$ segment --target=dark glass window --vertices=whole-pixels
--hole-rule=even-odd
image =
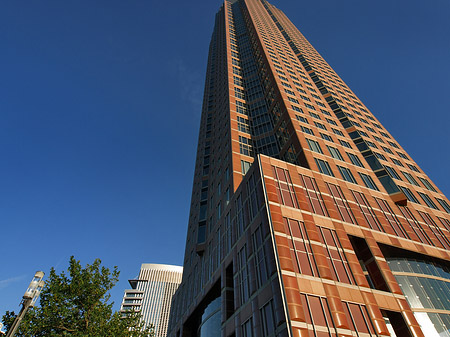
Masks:
[[[366,186],[367,187],[374,190],[379,190],[370,176],[362,173],[359,173],[360,176]]]
[[[352,183],[356,184],[356,182],[351,172],[348,168],[344,167],[342,167],[338,165],[337,167],[340,173],[344,180],[345,180]]]
[[[329,162],[323,161],[325,160],[315,158],[316,165],[318,166],[320,172],[327,175],[334,176],[333,172],[332,172],[331,168],[328,163]]]

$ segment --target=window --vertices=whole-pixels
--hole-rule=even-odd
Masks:
[[[296,118],[299,122],[300,121],[304,123],[307,123],[308,125],[308,121],[305,117],[297,115],[296,114]]]
[[[419,179],[425,187],[429,190],[436,192],[436,190],[427,179],[419,177]]]
[[[312,135],[314,135],[313,130],[312,130],[309,128],[302,126],[301,125],[301,130],[305,133]]]
[[[309,113],[312,117],[320,120],[321,119],[319,115],[316,113],[309,111]]]
[[[245,98],[244,90],[237,87],[234,88],[235,92],[235,97],[242,99],[246,99]]]
[[[268,279],[267,257],[266,256],[264,246],[264,238],[261,226],[259,226],[252,235],[252,239],[255,265],[258,285],[260,288]]]
[[[450,213],[450,206],[446,201],[442,199],[436,198],[436,199],[443,209],[448,213]]]
[[[351,162],[355,165],[360,167],[364,167],[358,156],[351,153],[346,152]]]
[[[391,157],[390,160],[391,158],[392,162],[399,166],[403,167],[403,164],[397,159]]]
[[[241,166],[242,174],[245,175],[250,168],[251,167],[251,163],[243,160],[241,160]]]
[[[316,101],[315,102],[318,106],[325,107],[326,107],[325,104],[321,103],[323,102]]]
[[[411,164],[407,164],[410,169],[416,172],[420,172],[417,167]]]
[[[323,151],[322,151],[320,146],[318,142],[317,141],[311,140],[306,138],[306,140],[310,149],[311,150],[318,153],[323,154]]]
[[[352,183],[356,184],[356,182],[350,170],[347,168],[339,166],[337,166],[338,169],[340,173],[344,180]]]
[[[303,186],[306,192],[306,196],[308,199],[312,212],[320,215],[327,216],[328,214],[321,194],[316,183],[315,179],[307,176],[301,175]]]
[[[318,166],[320,172],[327,175],[331,176],[335,176],[334,175],[328,163],[328,162],[325,161],[320,159],[314,158],[317,166]]]
[[[424,212],[418,211],[418,212],[428,226],[431,231],[439,242],[441,247],[445,249],[450,249],[450,241],[442,231],[440,227],[436,225],[436,224],[432,218],[429,214]]]
[[[250,133],[249,121],[239,116],[237,116],[238,128],[239,131],[246,133]]]
[[[343,161],[345,161],[344,160],[338,149],[327,145],[328,151],[329,151],[331,156],[336,159]]]
[[[301,294],[300,293],[302,305],[305,313],[306,322],[308,325],[312,325],[313,330],[309,330],[309,336],[316,336],[314,331],[323,331],[323,333],[317,336],[336,336],[337,332],[331,318],[331,313],[327,301],[326,297],[320,297],[311,295]]]
[[[301,98],[306,101],[311,101],[310,98],[306,97],[308,96],[300,95]]]
[[[328,228],[317,226],[320,234],[319,237],[326,251],[326,258],[330,268],[334,280],[341,282],[350,284],[354,284],[353,275],[350,269],[348,261],[344,252],[344,250],[337,235],[336,231]]]
[[[398,236],[409,239],[409,237],[402,225],[399,221],[386,200],[381,199],[377,198],[374,198],[385,217],[393,230],[397,236]]]
[[[326,130],[327,130],[325,126],[326,125],[322,125],[324,124],[318,122],[314,122],[315,126],[321,129]]]
[[[412,175],[406,172],[401,171],[402,173],[405,177],[409,183],[414,185],[419,186],[419,185]]]
[[[408,159],[408,157],[404,154],[400,152],[397,151],[397,153],[400,157],[404,159]]]
[[[322,133],[320,133],[322,139],[326,140],[330,142],[334,142],[333,141],[332,137],[326,134]]]
[[[329,190],[337,209],[338,209],[342,221],[348,222],[351,223],[355,223],[354,218],[354,216],[346,199],[340,187],[336,185],[327,182],[327,186]]]
[[[382,160],[387,161],[384,155],[381,154],[376,152],[373,152],[376,158]]]
[[[253,337],[252,326],[252,318],[250,318],[242,324],[242,336],[245,337]]]
[[[389,141],[388,142],[391,146],[395,148],[399,148],[399,147],[396,143]]]
[[[240,153],[249,156],[253,156],[253,153],[252,140],[242,136],[239,136],[239,141]]]
[[[292,105],[291,106],[294,111],[295,111],[303,113],[303,110],[300,108],[296,106]]]
[[[398,206],[399,208],[406,220],[409,224],[418,238],[421,242],[426,244],[433,245],[429,237],[426,233],[424,229],[417,220],[407,206]]]
[[[237,254],[237,271],[235,277],[237,281],[239,291],[240,305],[244,304],[249,298],[249,276],[247,254],[246,247],[247,249],[246,243],[242,248]]]
[[[417,199],[411,191],[411,190],[405,187],[401,186],[399,186],[399,187],[405,195],[407,197],[408,201],[414,202],[415,203],[419,203]]]
[[[292,207],[298,208],[298,204],[293,185],[291,181],[289,173],[287,170],[273,166],[275,181],[277,192],[280,202],[284,205]]]
[[[366,186],[367,187],[374,190],[379,190],[373,180],[370,176],[362,173],[359,173],[360,176]]]
[[[294,272],[312,276],[319,276],[317,268],[313,255],[310,241],[308,236],[306,230],[304,223],[296,220],[283,218],[286,232],[291,238],[288,242],[292,260],[294,263]]]
[[[429,207],[434,209],[438,209],[437,207],[430,197],[426,194],[419,192],[418,193],[423,200],[428,206]]]
[[[392,178],[396,179],[401,180],[401,179],[397,172],[392,168],[388,166],[384,165],[385,168],[388,173]]]
[[[363,334],[367,336],[377,336],[377,335],[374,329],[373,324],[367,311],[366,307],[363,305],[347,302],[342,302],[347,320],[351,325],[352,330],[357,331],[359,336],[363,336]]]
[[[338,134],[336,135],[344,136],[344,134],[339,130],[332,128],[333,133]]]
[[[335,121],[328,118],[326,118],[326,120],[329,124],[337,126],[337,123]]]
[[[273,304],[271,299],[268,303],[261,308],[261,316],[263,328],[263,336],[268,336],[274,333],[275,327],[275,322],[273,310]]]
[[[368,138],[369,136],[367,133],[361,130],[358,130],[359,133],[364,136]],[[376,140],[375,136],[374,137]]]
[[[347,141],[346,141],[339,139],[340,144],[345,147],[350,148],[351,148],[350,142],[349,144]]]
[[[363,215],[367,225],[372,229],[380,231],[384,231],[381,226],[378,219],[375,214],[371,206],[366,198],[364,194],[356,191],[351,191],[353,195],[355,200],[359,207]]]
[[[386,152],[390,154],[393,154],[392,150],[389,149],[389,148],[382,146],[382,149]]]
[[[284,91],[288,94],[293,95],[291,96],[295,96],[295,92],[292,91],[288,89],[284,89]]]

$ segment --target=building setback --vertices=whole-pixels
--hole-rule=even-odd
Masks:
[[[154,327],[155,337],[163,337],[167,336],[167,332],[172,298],[180,283],[181,283],[183,268],[179,266],[156,264],[142,264],[138,279],[128,280],[132,289],[126,289],[121,306],[121,311],[133,310],[140,311],[142,315],[142,319],[146,326],[152,324]]]
[[[210,45],[185,255],[183,280],[174,298],[169,327],[169,336],[303,336],[450,336],[450,202],[280,10],[263,0],[226,0],[217,14]]]

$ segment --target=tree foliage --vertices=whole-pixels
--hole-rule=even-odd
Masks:
[[[62,336],[79,337],[83,336],[88,337],[114,336],[119,337],[142,337],[153,336],[152,328],[143,329],[143,324],[140,320],[140,313],[130,311],[124,314],[112,311],[113,302],[108,303],[110,298],[109,291],[118,281],[119,272],[115,266],[112,271],[101,265],[101,260],[97,259],[91,265],[87,264],[84,268],[72,255],[67,273],[63,272],[59,274],[52,268],[40,296],[40,305],[29,310],[23,320],[15,336],[34,336],[38,337],[42,336],[51,337]],[[2,320],[8,330],[16,316],[14,312],[7,312]]]

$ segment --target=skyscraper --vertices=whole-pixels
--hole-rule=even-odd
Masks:
[[[183,268],[179,266],[156,264],[142,264],[139,275],[137,279],[129,280],[130,286],[133,288],[125,291],[121,307],[121,311],[132,310],[140,311],[146,327],[151,324],[154,326],[155,337],[165,337],[167,334],[170,310],[173,295],[181,282]]]
[[[183,281],[174,298],[169,327],[171,336],[402,336],[450,336],[450,202],[280,10],[263,0],[226,0],[217,15],[210,45],[184,264]]]

